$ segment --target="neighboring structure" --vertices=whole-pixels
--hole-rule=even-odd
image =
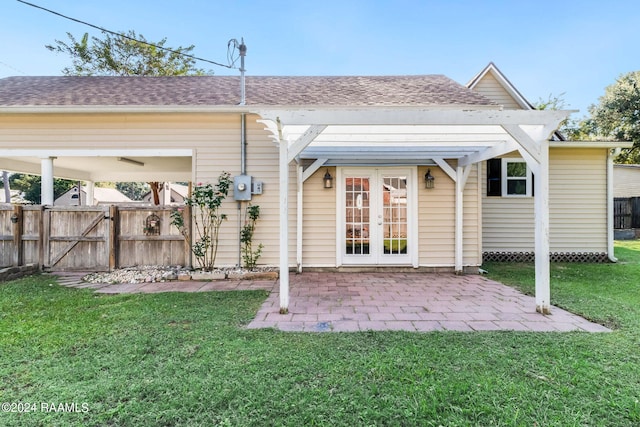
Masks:
[[[160,205],[171,205],[175,204],[177,205],[184,204],[184,199],[188,196],[189,190],[189,186],[169,182],[165,182],[159,192]],[[146,203],[153,203],[153,197],[152,192],[147,192],[142,196],[142,201]]]
[[[4,189],[0,189],[0,203],[23,204],[28,204],[31,202],[26,201],[23,196],[22,192],[18,190],[10,190],[10,199],[9,201],[5,201],[5,194]]]
[[[220,265],[238,265],[240,216],[249,202],[262,208],[254,239],[264,245],[262,262],[280,267],[280,299],[282,312],[288,310],[289,268],[401,268],[476,272],[484,257],[504,253],[506,258],[536,253],[536,309],[546,314],[550,306],[549,253],[560,259],[599,259],[613,256],[611,150],[624,144],[605,142],[565,142],[554,132],[569,111],[536,111],[528,104],[492,63],[465,87],[441,75],[355,77],[247,77],[244,86],[238,77],[216,76],[180,77],[13,77],[0,80],[0,168],[43,175],[43,201],[51,197],[53,176],[88,181],[169,181],[214,182],[223,170],[235,176],[233,193],[223,208],[229,219],[222,227],[218,259]],[[246,100],[241,97],[241,87],[246,89]]]
[[[54,201],[54,206],[87,206],[106,205],[132,202],[132,200],[115,188],[93,187],[93,192],[88,192],[87,187],[83,186],[80,193],[78,191],[78,186],[76,185],[56,199]]]
[[[614,198],[625,198],[640,197],[640,165],[636,164],[615,164],[613,170],[614,176],[613,183]]]
[[[622,240],[640,238],[640,165],[632,164],[615,164],[613,169],[614,183],[613,187],[614,195],[614,219],[615,239]]]

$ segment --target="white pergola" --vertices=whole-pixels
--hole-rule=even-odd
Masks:
[[[383,108],[377,107],[304,109],[286,108],[267,108],[254,111],[262,117],[261,121],[272,134],[279,147],[280,212],[288,212],[289,166],[293,160],[298,161],[298,201],[302,200],[302,182],[323,165],[438,165],[455,183],[455,271],[461,273],[463,266],[463,192],[472,165],[517,150],[534,174],[536,192],[535,201],[535,290],[536,310],[544,315],[550,313],[549,226],[549,139],[558,126],[573,111],[502,110],[491,107],[470,110],[438,106],[438,109],[418,107]],[[289,304],[289,250],[288,215],[280,215],[280,313],[287,313]],[[301,255],[301,208],[298,204],[298,259]],[[313,159],[313,163],[303,171],[299,163],[304,159]],[[451,165],[447,160],[455,160],[455,166]]]

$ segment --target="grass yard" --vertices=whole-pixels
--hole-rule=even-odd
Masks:
[[[0,426],[212,426],[357,426],[364,425],[417,426],[640,426],[640,242],[627,242],[617,245],[618,265],[558,264],[552,265],[552,303],[615,328],[613,333],[434,332],[430,333],[384,332],[356,333],[284,333],[272,330],[243,330],[267,295],[262,292],[228,292],[195,294],[103,295],[61,287],[44,275],[0,284],[0,402],[14,403],[13,408],[32,412],[0,412]],[[532,265],[484,265],[490,276],[531,293],[533,286]],[[66,404],[73,412],[56,411]]]

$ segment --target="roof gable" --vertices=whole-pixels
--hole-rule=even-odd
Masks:
[[[528,101],[524,97],[497,67],[492,61],[484,69],[468,82],[466,86],[470,89],[477,91],[496,102],[503,105],[507,108],[530,110],[534,109],[533,105]]]

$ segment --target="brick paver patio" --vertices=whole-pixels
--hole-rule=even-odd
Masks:
[[[326,332],[377,330],[435,331],[445,330],[472,331],[514,330],[519,331],[568,331],[609,332],[605,327],[553,306],[552,314],[545,316],[535,312],[535,299],[512,288],[478,275],[458,276],[451,274],[399,273],[306,273],[290,275],[290,301],[288,314],[279,314],[279,288],[277,280],[176,281],[172,282],[127,284],[89,284],[80,282],[77,274],[64,274],[59,276],[59,282],[64,285],[82,288],[91,288],[100,293],[114,293],[195,292],[231,290],[263,289],[271,292],[248,328],[274,328],[285,331]]]
[[[288,314],[279,314],[279,293],[276,285],[248,328],[272,327],[285,331],[346,331],[384,330],[429,331],[447,330],[468,331],[516,330],[521,331],[569,331],[606,332],[610,329],[556,307],[552,307],[552,315],[544,316],[535,312],[535,298],[525,295],[510,287],[477,275],[458,276],[450,274],[398,273],[306,273],[290,276],[290,301]]]

